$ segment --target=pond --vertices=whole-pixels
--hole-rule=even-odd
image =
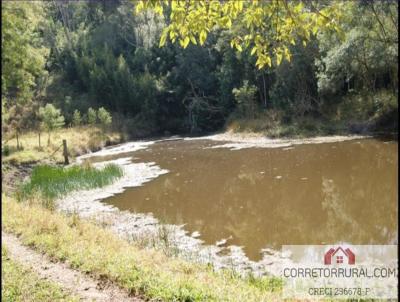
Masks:
[[[397,243],[397,203],[398,187],[397,154],[398,142],[373,139],[361,139],[334,143],[308,144],[277,148],[249,148],[238,150],[218,148],[223,143],[209,140],[169,140],[157,142],[131,154],[133,162],[153,162],[169,172],[139,187],[128,188],[122,193],[103,200],[119,209],[142,213],[151,213],[162,222],[174,224],[185,224],[185,229],[190,232],[199,232],[200,238],[207,244],[240,245],[251,260],[260,260],[262,248],[280,249],[282,245],[307,244],[332,244],[340,242],[355,244],[382,244]],[[126,157],[126,153],[109,157],[111,158]]]

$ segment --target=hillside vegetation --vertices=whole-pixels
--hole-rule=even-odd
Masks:
[[[288,1],[233,1],[117,0],[79,1],[54,0],[50,1],[2,1],[2,153],[2,231],[17,235],[23,244],[98,280],[112,283],[140,298],[155,301],[281,301],[282,280],[270,277],[239,276],[231,271],[215,272],[212,267],[188,262],[167,256],[159,251],[142,249],[118,237],[94,222],[80,220],[78,213],[67,216],[54,211],[54,200],[76,190],[103,187],[122,177],[123,169],[113,165],[101,170],[86,166],[62,167],[56,165],[64,163],[63,140],[67,140],[68,156],[72,160],[77,156],[128,140],[178,134],[195,135],[218,131],[257,132],[256,137],[298,137],[339,134],[398,132],[398,1]],[[2,297],[9,301],[44,300],[75,300],[52,283],[41,279],[8,258],[6,250],[2,249],[3,262]]]
[[[49,135],[60,127],[86,125],[98,125],[101,130],[114,129],[128,138],[181,133],[199,133],[227,129],[264,132],[272,136],[312,135],[351,132],[397,131],[398,59],[398,1],[326,1],[319,3],[286,1],[239,1],[215,2],[205,11],[205,1],[196,1],[187,6],[174,2],[170,7],[167,1],[71,1],[31,2],[9,1],[2,4],[2,54],[2,131],[4,137],[15,138],[27,131]]]

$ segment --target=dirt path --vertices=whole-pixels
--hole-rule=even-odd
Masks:
[[[8,233],[2,232],[2,243],[7,249],[8,254],[11,259],[29,268],[43,278],[58,284],[68,292],[81,298],[81,301],[128,301],[144,301],[137,298],[129,297],[128,293],[113,285],[109,284],[105,284],[68,267],[66,263],[54,263],[50,261],[48,257],[37,252],[21,244],[17,237]]]

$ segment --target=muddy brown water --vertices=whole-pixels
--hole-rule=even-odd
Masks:
[[[296,145],[290,148],[252,148],[233,151],[225,148],[208,148],[224,143],[206,140],[182,140],[158,142],[145,149],[133,153],[133,162],[154,162],[162,168],[168,169],[169,173],[161,176],[140,187],[131,188],[103,201],[121,209],[144,213],[151,213],[163,222],[185,225],[185,229],[191,232],[198,231],[207,245],[228,237],[226,244],[242,246],[247,256],[253,260],[260,260],[260,250],[267,247],[277,249],[286,244],[332,244],[340,242],[355,244],[382,244],[397,243],[397,197],[398,193],[397,142],[372,139],[364,139],[334,143]],[[108,158],[126,157],[127,153]]]

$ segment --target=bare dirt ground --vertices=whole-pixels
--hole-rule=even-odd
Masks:
[[[7,192],[5,193],[10,194],[15,191],[15,190],[19,183],[23,181],[25,178],[29,176],[32,170],[33,166],[34,165],[27,164],[23,164],[25,165],[3,165],[2,170],[2,192]]]
[[[30,269],[36,273],[42,278],[60,285],[66,292],[78,297],[83,301],[116,301],[144,301],[136,297],[132,297],[125,291],[110,283],[105,284],[104,282],[94,279],[76,270],[71,269],[67,264],[58,262],[54,263],[48,257],[37,252],[21,244],[18,238],[14,235],[2,232],[2,243],[6,246],[9,257],[13,260]]]

